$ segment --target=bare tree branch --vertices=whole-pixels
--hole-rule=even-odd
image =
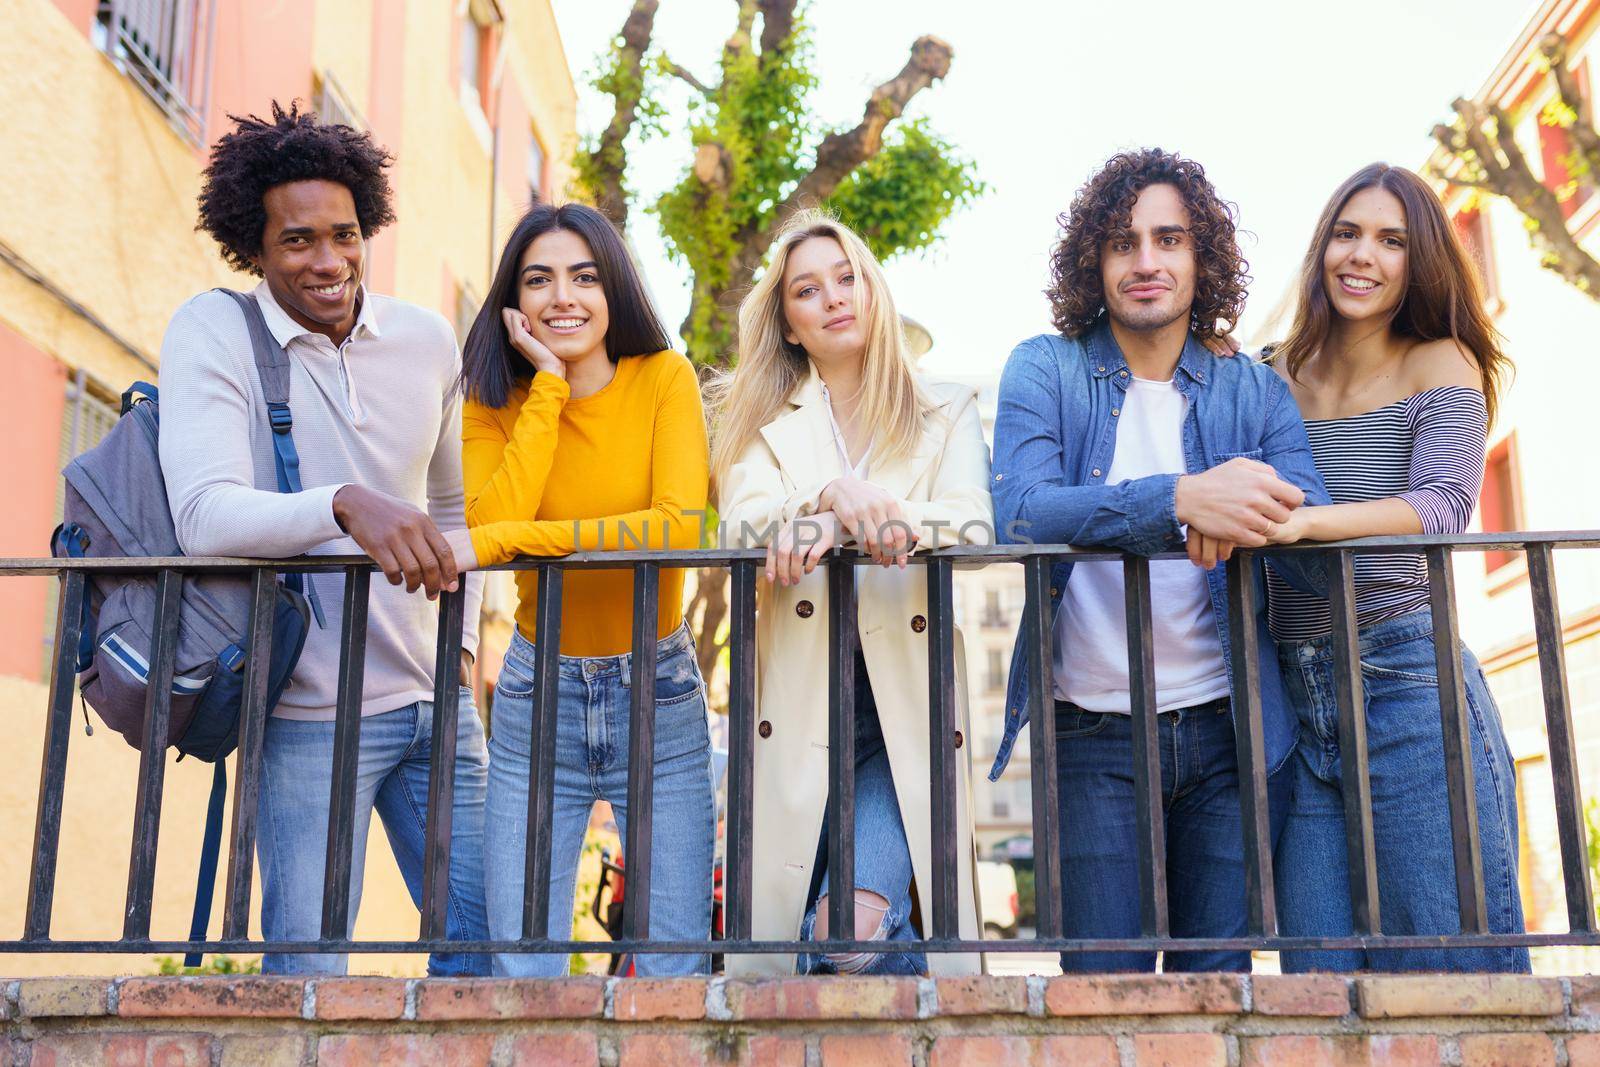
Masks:
[[[663,60],[663,66],[668,72],[686,83],[703,95],[710,96],[713,91],[688,70],[680,65],[669,60]]]
[[[797,0],[758,0],[762,17],[762,29],[760,41],[761,52],[763,59],[776,52],[792,33]]]
[[[1591,182],[1600,178],[1600,134],[1594,126],[1592,104],[1588,94],[1582,91],[1567,64],[1567,44],[1559,34],[1551,33],[1542,40],[1540,48],[1548,63],[1562,103],[1574,113],[1575,119],[1568,131],[1574,145],[1589,167]]]
[[[625,230],[629,208],[625,184],[626,164],[625,141],[634,123],[643,88],[643,57],[649,48],[653,31],[653,22],[660,0],[635,0],[620,34],[622,41],[619,60],[622,68],[617,79],[613,114],[593,153],[598,186],[596,190],[597,208],[615,223],[620,230]]]

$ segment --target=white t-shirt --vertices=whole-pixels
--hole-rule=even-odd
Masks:
[[[1131,706],[1123,572],[1121,562],[1084,562],[1074,566],[1054,622],[1053,635],[1055,696],[1093,712],[1129,713]],[[1229,694],[1229,684],[1204,572],[1185,559],[1151,562],[1152,615],[1158,711],[1184,708]],[[1187,401],[1172,382],[1134,378],[1123,402],[1107,484],[1165,473],[1186,473],[1181,439]]]

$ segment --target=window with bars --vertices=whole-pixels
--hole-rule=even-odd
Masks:
[[[314,84],[313,107],[321,124],[328,125],[344,125],[359,130],[367,128],[365,121],[349,100],[348,96],[331,72],[324,70],[317,75]]]
[[[73,459],[99,444],[119,419],[119,402],[107,388],[80,369],[67,387],[67,403],[64,410],[58,447],[58,471],[65,468]],[[52,597],[47,599],[41,668],[42,676],[47,678],[52,658],[57,616],[57,603]],[[53,523],[58,524],[62,521],[64,509],[64,480],[57,476]]]
[[[173,127],[196,147],[206,144],[205,118],[209,103],[211,57],[210,50],[215,18],[215,0],[99,0],[92,32],[94,42],[164,113]]]
[[[531,132],[530,137],[527,164],[527,176],[530,187],[530,204],[538,203],[545,199],[545,154],[536,132]]]

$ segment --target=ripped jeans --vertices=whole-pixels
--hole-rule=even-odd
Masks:
[[[856,651],[857,702],[855,712],[855,881],[857,890],[875,893],[889,904],[874,928],[857,921],[857,936],[859,940],[914,941],[919,937],[911,921],[913,868],[878,715],[863,656]],[[920,952],[886,953],[801,954],[797,960],[797,974],[926,975],[926,955]],[[828,894],[829,881],[826,869],[828,820],[825,816],[814,869],[822,874],[815,882],[800,932],[801,940],[814,940],[819,899]],[[857,907],[868,907],[863,897]]]

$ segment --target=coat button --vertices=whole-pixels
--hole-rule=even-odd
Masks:
[[[963,746],[964,740],[962,732],[958,730],[954,735],[954,748],[959,749]]]
[[[927,627],[927,623],[925,617],[921,615],[916,615],[911,620],[910,624],[913,631],[917,633],[921,633],[925,631]]]
[[[802,600],[797,603],[795,610],[798,616],[802,618],[807,618],[811,617],[814,611],[814,606],[809,600]]]
[[[761,738],[765,739],[770,737],[772,732],[772,728],[769,721],[763,720],[759,723],[758,732]]]

